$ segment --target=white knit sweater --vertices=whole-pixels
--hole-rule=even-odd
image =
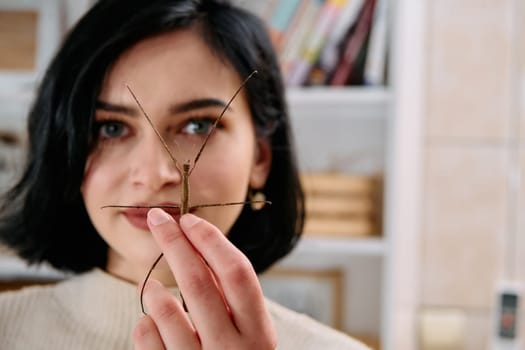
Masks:
[[[0,294],[0,349],[5,350],[30,350],[49,349],[58,350],[133,349],[132,334],[136,322],[141,315],[135,286],[97,269],[51,286],[39,286]],[[298,314],[267,300],[267,306],[271,314],[278,336],[278,350],[285,350],[321,350],[333,349],[364,350],[369,348],[345,335],[320,324],[306,316]]]

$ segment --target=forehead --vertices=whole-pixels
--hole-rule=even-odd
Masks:
[[[139,42],[124,52],[113,64],[105,77],[101,93],[102,98],[113,98],[126,92],[125,86],[128,85],[146,100],[157,94],[169,94],[173,99],[173,96],[213,94],[218,97],[226,98],[233,93],[241,83],[241,78],[227,60],[221,57],[208,46],[198,30],[189,28],[167,33],[152,37]]]

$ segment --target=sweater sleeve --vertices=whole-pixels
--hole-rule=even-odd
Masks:
[[[306,315],[297,313],[271,301],[267,300],[267,306],[272,317],[278,338],[277,350],[293,350],[297,349],[306,350],[330,349],[351,350],[370,350],[369,347],[345,334],[329,327],[313,319]]]

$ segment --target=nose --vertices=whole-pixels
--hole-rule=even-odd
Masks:
[[[141,141],[135,145],[132,156],[130,173],[134,187],[145,187],[151,190],[157,191],[165,187],[178,185],[181,181],[181,175],[170,155],[156,135],[152,133],[143,137]]]

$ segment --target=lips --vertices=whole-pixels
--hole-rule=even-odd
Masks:
[[[160,207],[174,218],[178,222],[180,215],[180,211],[177,204],[171,203],[149,204],[143,203],[138,204],[132,206],[134,207],[124,209],[121,212],[131,225],[139,229],[149,231],[149,228],[147,224],[147,214],[149,210],[153,207]]]

